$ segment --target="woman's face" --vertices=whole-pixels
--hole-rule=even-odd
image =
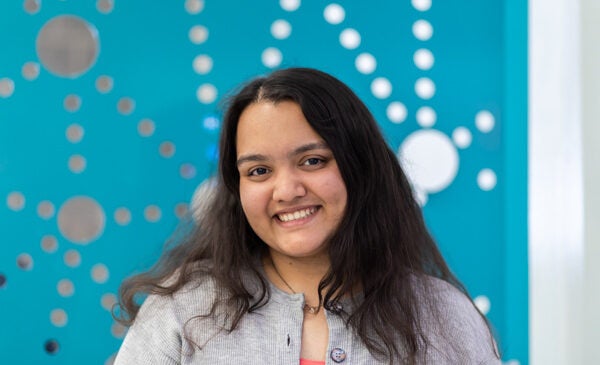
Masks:
[[[332,152],[323,140],[310,126],[297,103],[289,101],[274,102],[264,101],[249,105],[240,116],[236,137],[237,165],[240,177],[240,195],[242,207],[252,229],[271,249],[282,255],[295,258],[305,258],[327,255],[327,242],[336,230],[344,214],[347,200],[347,191]]]

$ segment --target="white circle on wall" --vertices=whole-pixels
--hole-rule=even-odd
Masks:
[[[77,77],[86,72],[94,65],[100,52],[99,33],[96,27],[79,17],[70,15],[60,15],[51,19],[45,23],[38,33],[35,45],[38,57],[43,66],[54,74],[59,76],[73,78]]]
[[[406,106],[402,103],[397,101],[394,101],[389,104],[386,110],[386,114],[389,120],[394,123],[400,123],[404,122],[407,116],[407,110]]]
[[[84,134],[84,130],[82,126],[78,124],[74,123],[67,127],[66,132],[66,136],[67,140],[71,143],[80,143],[83,138]]]
[[[15,88],[14,82],[12,79],[8,78],[1,78],[0,81],[0,97],[3,98],[7,98],[11,96],[14,92]]]
[[[63,236],[72,242],[78,244],[88,244],[99,237],[104,230],[106,218],[103,209],[97,201],[87,196],[76,196],[67,200],[60,208],[58,214],[58,226],[59,230]]]
[[[417,122],[421,127],[426,128],[431,128],[436,123],[437,119],[437,115],[434,109],[428,106],[423,106],[418,109],[416,114],[416,118]]]
[[[428,193],[435,193],[441,191],[451,184],[455,178],[458,171],[459,163],[459,156],[454,146],[449,138],[440,131],[430,129],[428,130],[419,130],[409,135],[403,142],[399,150],[399,155],[401,163],[414,186]]]
[[[196,25],[189,29],[190,30],[188,35],[191,42],[195,44],[201,44],[205,42],[208,38],[209,33],[207,28],[201,25]]]
[[[497,183],[497,179],[496,175],[493,170],[489,169],[490,168],[485,168],[480,171],[477,176],[477,183],[480,188],[484,191],[489,191],[495,188]]]
[[[415,91],[417,95],[422,99],[427,100],[432,98],[435,94],[436,88],[434,83],[431,79],[426,77],[422,77],[417,80],[415,84]]]
[[[482,314],[487,315],[489,312],[491,308],[491,303],[488,297],[483,295],[480,295],[473,299],[474,303],[479,310]]]
[[[10,193],[9,193],[6,200],[7,205],[11,210],[16,211],[20,211],[24,209],[26,200],[25,201],[25,197],[21,192],[15,191]]]
[[[412,0],[412,6],[417,10],[422,11],[426,11],[430,9],[432,4],[432,1],[430,0]]]
[[[348,29],[343,30],[340,34],[339,40],[341,45],[345,48],[350,50],[355,49],[359,46],[361,42],[361,37],[357,30],[350,28],[346,28]]]
[[[478,130],[484,133],[488,133],[488,132],[492,131],[495,125],[495,119],[493,115],[490,111],[486,110],[482,110],[476,114],[475,121],[476,126]]]
[[[270,29],[271,33],[274,38],[282,40],[287,38],[290,36],[292,29],[290,23],[285,20],[281,19],[280,19],[273,22]]]
[[[95,265],[94,265],[91,270],[91,276],[93,281],[99,284],[102,284],[107,282],[109,278],[109,271],[106,265],[102,264],[103,263],[99,263]]]
[[[52,202],[46,200],[39,203],[38,202],[37,210],[38,216],[43,219],[47,220],[53,217],[55,213],[55,208]]]
[[[427,21],[422,19],[421,20],[417,20],[413,25],[412,30],[413,30],[413,34],[418,40],[425,41],[429,40],[433,35],[433,28],[431,24]]]
[[[208,104],[212,103],[216,100],[218,93],[218,92],[215,86],[209,83],[207,83],[199,86],[197,90],[196,94],[198,101],[199,101],[204,104]]]
[[[53,325],[57,327],[64,327],[67,323],[68,319],[67,314],[63,309],[55,309],[51,311],[50,316],[50,320]]]
[[[297,10],[300,6],[301,5],[301,1],[299,0],[280,0],[280,4],[281,8],[287,11],[293,11]]]
[[[209,73],[212,69],[213,65],[213,61],[211,57],[209,55],[203,54],[195,57],[193,61],[193,68],[196,73],[203,75]]]
[[[470,145],[472,141],[472,135],[470,131],[466,128],[464,127],[458,127],[453,131],[452,136],[452,138],[456,146],[462,149],[468,148]]]
[[[361,53],[356,57],[355,62],[355,66],[360,73],[365,74],[370,74],[374,72],[376,68],[377,64],[375,57],[369,53]]]
[[[269,68],[273,68],[278,67],[281,63],[283,58],[282,54],[280,50],[274,47],[269,47],[262,52],[261,59],[263,65]]]
[[[344,21],[345,17],[345,11],[343,7],[336,3],[329,4],[324,10],[324,17],[327,22],[334,25],[339,24]]]
[[[186,0],[185,4],[185,8],[188,13],[191,14],[197,14],[201,12],[204,8],[204,1],[202,0]]]
[[[432,68],[434,64],[434,57],[430,50],[422,48],[416,51],[413,57],[414,62],[417,67],[422,70],[428,70]]]
[[[388,98],[391,94],[392,90],[392,84],[387,78],[383,77],[377,77],[372,81],[371,86],[371,91],[374,96],[379,99],[384,99]]]
[[[26,62],[22,67],[22,68],[21,72],[23,77],[27,80],[31,81],[36,79],[39,75],[40,71],[40,67],[38,63],[34,62]]]

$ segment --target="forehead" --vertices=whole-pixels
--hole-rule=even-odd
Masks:
[[[254,149],[275,148],[283,149],[288,148],[294,149],[298,144],[303,144],[309,142],[321,142],[322,138],[317,133],[310,125],[306,119],[300,107],[297,103],[290,101],[283,101],[275,103],[268,101],[260,101],[262,102],[252,103],[244,110],[240,116],[236,136],[236,147],[238,155],[242,153],[253,152]]]

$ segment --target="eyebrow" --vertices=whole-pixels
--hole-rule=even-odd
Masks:
[[[292,157],[306,152],[318,149],[329,149],[329,146],[324,142],[316,142],[312,143],[309,143],[298,147],[289,153],[288,152],[288,157]],[[238,158],[236,163],[237,167],[246,162],[260,162],[268,160],[267,156],[260,154],[246,154],[248,155],[243,155]]]

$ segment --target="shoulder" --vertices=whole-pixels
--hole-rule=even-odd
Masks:
[[[421,300],[422,305],[419,311],[422,329],[428,343],[427,354],[428,362],[436,363],[450,360],[457,363],[494,364],[500,363],[496,355],[495,340],[485,319],[467,295],[451,284],[443,280],[432,277],[425,277],[417,280],[415,287],[417,291],[417,295]]]
[[[200,315],[209,313],[215,297],[215,288],[214,281],[208,277],[202,278],[196,277],[175,293],[167,295],[151,294],[144,301],[120,348],[115,364],[144,364],[148,363],[179,364],[183,351],[187,347],[186,338],[186,325],[189,320]]]

